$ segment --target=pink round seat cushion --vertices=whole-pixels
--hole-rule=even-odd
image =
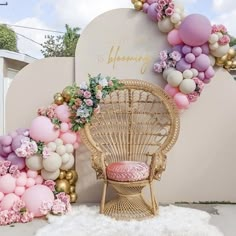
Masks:
[[[106,170],[108,179],[123,182],[131,182],[135,181],[144,180],[148,178],[149,176],[149,167],[146,163],[142,162],[128,161],[123,161],[121,162],[117,162],[109,164]]]

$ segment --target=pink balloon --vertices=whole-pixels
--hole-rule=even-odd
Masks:
[[[201,80],[204,80],[205,78],[205,73],[203,72],[199,72],[197,77]]]
[[[12,152],[12,149],[10,145],[8,146],[3,146],[3,151],[8,154]]]
[[[203,71],[207,70],[207,69],[210,65],[210,60],[208,56],[204,54],[201,54],[201,55],[197,57],[195,61],[193,62],[192,67],[193,68],[197,69],[199,72],[203,72]]]
[[[22,177],[27,178],[27,176],[26,172],[22,172],[21,171],[20,176],[24,176]]]
[[[185,44],[182,48],[182,53],[186,54],[191,53],[192,49],[190,46],[186,45]]]
[[[75,132],[72,132],[71,131],[61,134],[60,138],[62,139],[64,144],[74,144],[76,142],[77,136]]]
[[[70,120],[70,113],[68,105],[64,104],[62,105],[60,105],[56,107],[55,112],[58,118],[61,122],[69,122]]]
[[[175,45],[172,49],[172,51],[179,51],[177,52],[181,53],[182,56],[182,51],[183,45]]]
[[[0,203],[4,197],[4,195],[1,191],[0,194]]]
[[[21,186],[22,187],[26,185],[27,180],[26,176],[22,176],[22,175],[16,179],[16,184],[17,186]]]
[[[35,179],[38,175],[38,172],[37,171],[29,170],[27,171],[27,175],[30,179],[31,178]]]
[[[21,186],[17,186],[15,189],[15,194],[18,196],[22,196],[23,195],[25,191],[25,187]]]
[[[34,214],[35,217],[39,217],[43,215],[40,211],[39,208],[40,208],[42,203],[44,202],[53,201],[54,199],[54,195],[53,193],[47,186],[43,185],[34,185],[26,190],[21,199],[25,202],[26,206],[27,209]]]
[[[206,78],[202,81],[206,84],[207,84],[211,82],[211,79],[208,79]]]
[[[196,57],[202,54],[202,48],[200,47],[194,47],[192,50],[192,52]]]
[[[43,179],[41,175],[38,175],[35,179],[35,183],[38,184],[42,184],[44,180]]]
[[[187,63],[183,57],[181,60],[177,62],[176,67],[177,70],[181,72],[185,72],[184,71],[191,68],[191,64]]]
[[[19,201],[17,200],[21,200],[20,199],[16,194],[12,193],[8,194],[2,199],[2,200],[0,204],[0,205],[1,210],[8,210],[13,206],[14,202]]]
[[[12,141],[12,137],[8,135],[7,136],[3,136],[2,140],[1,138],[1,143],[3,146],[7,146],[11,145]]]
[[[189,53],[185,55],[185,61],[190,64],[194,62],[195,60],[195,55],[193,53]]]
[[[205,72],[205,78],[207,79],[211,79],[215,74],[215,72],[212,66],[209,66],[207,70]]]
[[[5,161],[5,158],[2,156],[0,156],[0,161]]]
[[[148,16],[151,20],[156,22],[157,20],[157,14],[156,7],[159,5],[157,3],[153,3],[148,7],[147,14]]]
[[[79,148],[80,144],[79,146],[79,142],[78,144],[77,142],[73,144],[73,146],[75,150]]]
[[[30,129],[30,137],[31,137],[36,141],[41,141],[47,143],[54,141],[59,137],[59,130],[54,128],[54,125],[48,117],[42,116],[38,116],[32,121]]]
[[[203,44],[201,47],[203,55],[204,54],[208,55],[210,50],[209,49],[208,43],[205,43],[207,44]]]
[[[19,128],[15,131],[20,135],[28,136],[29,129],[27,128]]]
[[[16,131],[13,131],[8,134],[9,135],[13,138],[17,136],[18,135]]]
[[[16,180],[11,174],[7,174],[3,176],[0,176],[0,192],[7,194],[9,193],[13,193],[15,189],[16,185]]]
[[[174,95],[177,94],[179,91],[179,89],[175,87],[170,86],[172,85],[167,84],[164,89],[168,95],[170,95],[172,97],[176,96]]]
[[[179,33],[180,37],[185,44],[192,46],[199,46],[207,42],[211,34],[211,30],[212,30],[211,24],[207,17],[204,16],[199,14],[191,14],[184,18],[179,28]]]
[[[174,46],[182,43],[182,41],[179,36],[178,30],[176,29],[174,29],[168,33],[167,39],[169,43],[170,44]]]
[[[25,166],[25,159],[21,157],[18,157],[13,151],[12,154],[11,152],[7,158],[8,161],[11,161],[12,165],[17,165],[19,170],[22,170]]]
[[[179,109],[186,109],[188,108],[190,103],[187,96],[186,95],[181,93],[178,93],[174,96],[174,100],[176,104]]]
[[[63,122],[62,124],[61,122],[61,132],[65,133],[66,132],[69,130],[69,126],[68,123]]]
[[[18,135],[14,137],[11,145],[12,146],[12,150],[14,151],[21,146],[22,143],[21,142],[22,139],[26,137],[22,135]]]
[[[0,156],[5,157],[7,157],[7,153],[4,152],[3,147],[0,143]]]
[[[35,184],[35,180],[32,178],[28,178],[26,182],[26,187],[29,187],[27,188],[34,186]]]

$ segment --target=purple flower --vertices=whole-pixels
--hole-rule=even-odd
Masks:
[[[66,207],[64,203],[59,199],[55,199],[57,200],[54,200],[52,208],[52,213],[55,214],[62,214],[66,213]]]
[[[175,61],[179,61],[181,59],[181,55],[178,51],[174,51],[170,53],[170,58],[171,58]]]
[[[90,99],[86,99],[84,100],[86,105],[89,106],[93,106],[93,101]]]
[[[48,189],[49,187],[51,191],[55,191],[55,187],[56,183],[52,180],[46,180],[44,183],[44,185],[48,187]]]
[[[168,66],[167,65],[165,61],[161,61],[160,64],[163,69],[164,69]]]
[[[85,91],[84,92],[83,96],[88,99],[89,98],[91,97],[91,92],[87,90]]]
[[[168,57],[167,51],[164,50],[160,52],[160,60],[163,61],[167,59]]]
[[[161,65],[159,64],[161,63],[155,63],[154,66],[154,71],[158,73],[161,73],[163,69]]]
[[[174,11],[174,9],[169,7],[165,10],[165,14],[168,16],[169,16],[173,15]]]

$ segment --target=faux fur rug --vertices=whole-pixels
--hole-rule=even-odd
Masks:
[[[36,236],[43,236],[47,235],[54,236],[63,236],[61,235],[70,236],[224,236],[216,227],[209,224],[211,216],[207,213],[203,211],[187,208],[172,206],[160,207],[160,215],[151,219],[140,221],[117,221],[103,215],[99,214],[99,210],[97,206],[88,207],[88,206],[83,205],[74,207],[72,212],[68,215],[59,217],[55,216],[49,216],[49,224],[37,231]]]

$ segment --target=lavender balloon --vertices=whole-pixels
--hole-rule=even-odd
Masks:
[[[190,46],[186,45],[184,45],[182,49],[182,53],[186,54],[191,53],[192,48]]]
[[[27,132],[29,133],[29,129],[25,128],[19,128],[15,131],[20,135],[29,136],[24,134]]]
[[[200,72],[206,71],[207,69],[210,65],[210,60],[208,56],[204,54],[201,54],[201,55],[197,57],[195,61],[193,62],[192,67],[196,69]]]
[[[207,70],[205,72],[205,78],[207,79],[211,79],[215,74],[215,72],[212,66],[209,66]]]
[[[0,156],[5,157],[7,157],[7,153],[4,152],[3,147],[0,143]]]
[[[3,151],[8,154],[12,152],[12,149],[10,145],[8,146],[3,146]]]
[[[157,14],[156,7],[159,5],[156,3],[152,3],[149,7],[147,11],[147,14],[149,18],[153,21],[157,21]]]
[[[192,52],[196,57],[202,54],[202,48],[200,47],[194,47],[192,50]]]
[[[25,166],[25,159],[17,156],[14,152],[13,152],[9,154],[7,158],[8,161],[11,161],[12,165],[17,165],[19,170],[22,170]]]
[[[7,135],[3,136],[3,138],[1,140],[1,144],[4,146],[9,146],[10,145],[12,141],[12,137]]]
[[[203,55],[204,54],[209,55],[210,52],[208,44],[206,43],[205,45],[204,43],[201,47]]]
[[[199,72],[197,77],[201,80],[203,81],[205,79],[205,75],[204,72]]]
[[[183,57],[181,60],[177,62],[176,67],[177,70],[182,72],[186,70],[191,68],[191,64],[187,63]]]
[[[17,135],[17,136],[13,138],[12,145],[12,150],[14,151],[21,146],[22,143],[21,142],[22,139],[26,137],[22,135]]]
[[[194,54],[193,53],[189,53],[185,55],[185,61],[190,64],[194,62],[196,58]]]

